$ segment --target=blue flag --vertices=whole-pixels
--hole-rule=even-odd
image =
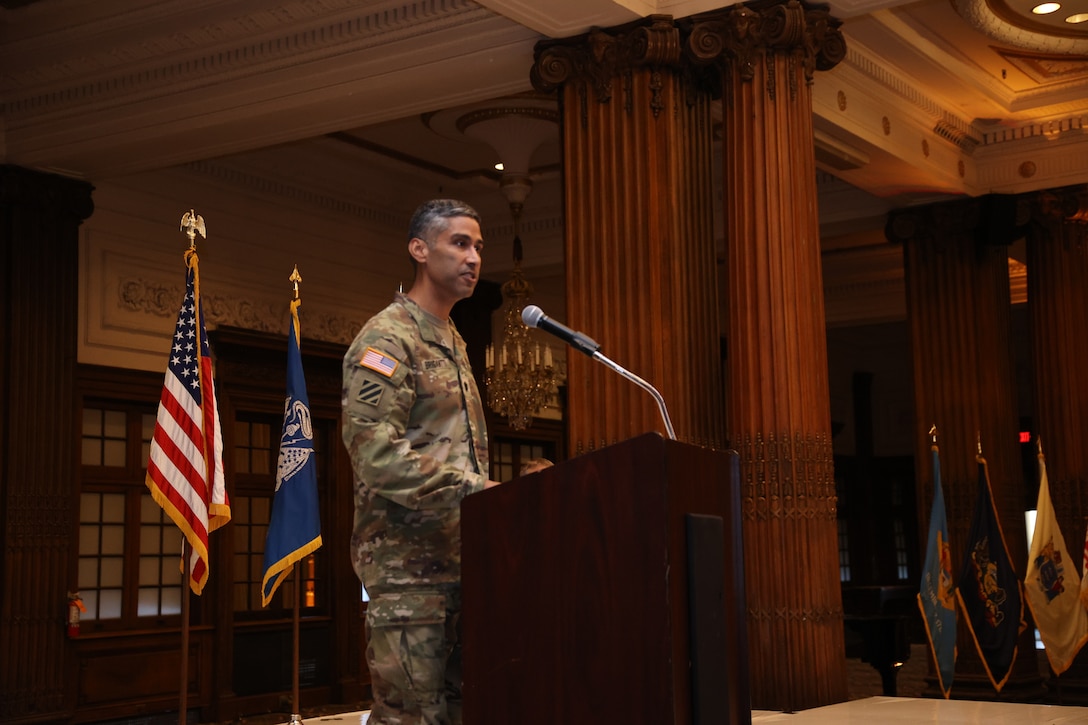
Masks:
[[[291,302],[291,323],[288,341],[287,384],[284,418],[277,468],[276,487],[269,527],[267,531],[264,555],[264,572],[262,584],[262,606],[267,606],[279,585],[290,572],[293,565],[321,546],[319,506],[313,445],[313,432],[299,345],[300,338],[297,309],[300,301]]]
[[[955,596],[952,581],[952,565],[948,534],[947,519],[942,487],[938,447],[934,444],[931,449],[934,484],[934,491],[930,517],[928,543],[918,598],[918,602],[937,673],[939,685],[945,698],[949,698],[954,675],[956,656],[956,619]]]
[[[993,686],[999,693],[1009,676],[1017,654],[1019,635],[1026,626],[1023,616],[1024,605],[1020,580],[1013,569],[993,503],[985,458],[979,457],[977,503],[965,549],[965,556],[957,593],[971,635]]]

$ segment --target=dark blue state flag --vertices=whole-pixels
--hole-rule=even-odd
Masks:
[[[947,519],[942,488],[938,448],[935,444],[931,448],[934,485],[934,491],[930,517],[928,543],[918,598],[918,602],[938,677],[938,682],[945,698],[950,696],[956,660],[956,615],[955,596],[952,581],[952,563],[948,535]]]
[[[264,572],[262,584],[262,606],[267,606],[282,580],[289,574],[294,563],[304,558],[321,546],[319,506],[313,444],[313,431],[299,345],[300,338],[297,313],[298,299],[291,304],[291,321],[288,339],[287,384],[284,419],[277,468],[276,488],[269,527],[267,531],[264,555]]]
[[[985,458],[979,457],[977,502],[965,549],[965,556],[957,593],[971,635],[993,686],[999,693],[1009,676],[1016,657],[1019,635],[1027,625],[1022,616],[1024,605],[1020,580],[1013,569],[993,503]]]

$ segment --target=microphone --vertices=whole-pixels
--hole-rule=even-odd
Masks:
[[[522,310],[522,321],[529,327],[542,329],[559,338],[642,388],[651,394],[658,406],[668,437],[675,440],[676,436],[662,396],[653,386],[643,379],[614,362],[599,352],[600,344],[583,334],[575,331],[547,317],[537,305],[529,305]]]
[[[547,317],[537,305],[529,305],[522,310],[522,321],[529,327],[541,329],[557,337],[582,352],[592,357],[600,349],[600,344],[582,333],[573,330]]]

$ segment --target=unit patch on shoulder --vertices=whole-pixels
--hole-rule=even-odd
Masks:
[[[377,407],[380,401],[385,388],[381,382],[367,380],[361,385],[357,396],[357,401]]]
[[[391,377],[399,365],[398,361],[369,346],[365,351],[359,363],[361,366],[375,371],[387,377]]]

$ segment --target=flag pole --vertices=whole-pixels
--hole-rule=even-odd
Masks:
[[[190,602],[189,581],[191,570],[189,547],[185,536],[182,536],[182,558],[183,562],[181,604],[181,641],[180,674],[179,725],[186,725],[187,717],[188,663],[190,624]]]
[[[191,565],[188,541],[183,534],[182,544],[183,576],[181,598],[181,639],[179,717],[179,725],[186,725],[187,714],[188,665],[190,626],[190,587]],[[189,242],[189,248],[186,258],[188,264],[190,257],[195,251],[197,233],[206,238],[206,229],[202,217],[196,215],[194,209],[183,215],[180,229],[186,232]]]
[[[302,723],[299,686],[300,650],[300,605],[301,573],[300,561],[295,561],[293,566],[294,578],[293,617],[293,645],[292,668],[292,697],[293,709],[290,724]],[[293,286],[294,298],[291,305],[293,312],[301,303],[299,289],[299,284],[302,280],[296,264],[289,279]],[[296,329],[296,334],[300,334],[300,330]]]
[[[293,711],[290,722],[291,724],[302,723],[300,702],[299,683],[300,642],[300,604],[301,574],[300,561],[295,561],[293,568],[295,581],[293,603],[293,648],[292,671],[292,693]]]

